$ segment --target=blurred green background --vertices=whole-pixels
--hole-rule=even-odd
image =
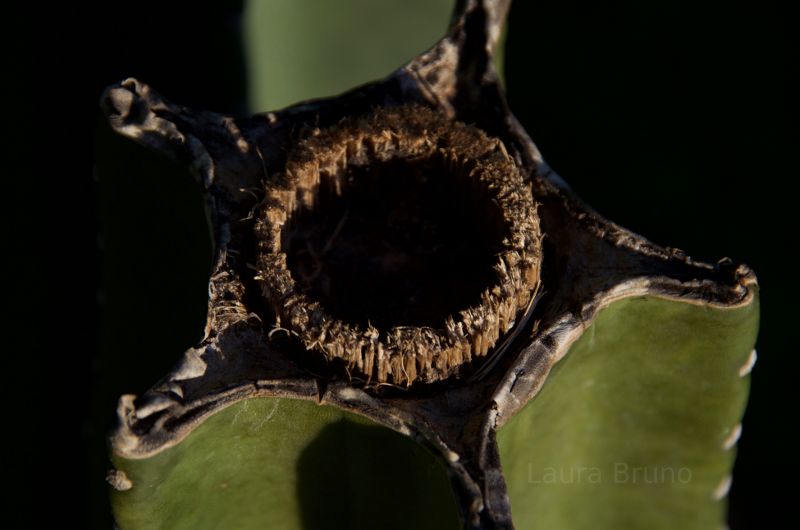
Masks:
[[[194,3],[168,4],[145,1],[135,3],[107,2],[101,5],[60,6],[11,16],[9,24],[22,28],[12,50],[31,50],[13,55],[7,86],[18,95],[7,108],[7,123],[13,124],[12,150],[13,192],[20,194],[18,223],[27,235],[16,255],[44,251],[45,257],[23,267],[30,280],[10,282],[23,298],[24,323],[10,352],[38,347],[43,354],[12,356],[11,374],[43,373],[47,393],[27,390],[21,375],[2,389],[14,424],[54,448],[42,456],[36,444],[16,443],[10,476],[21,478],[25,496],[9,514],[19,528],[68,522],[82,528],[111,528],[103,476],[107,467],[105,441],[119,394],[143,392],[170,368],[182,351],[201,337],[210,249],[200,195],[185,170],[109,132],[96,107],[102,88],[127,76],[136,76],[172,100],[188,106],[236,114],[281,107],[302,99],[329,95],[382,76],[434,42],[447,26],[451,6],[445,0],[324,2],[308,0],[221,1],[200,9]],[[790,418],[785,417],[797,361],[789,346],[793,303],[785,250],[764,235],[772,231],[791,238],[793,199],[780,185],[797,174],[789,159],[787,17],[776,2],[594,2],[519,0],[512,7],[505,56],[505,76],[511,106],[551,164],[587,202],[609,218],[663,245],[680,247],[697,259],[714,261],[724,256],[751,264],[760,278],[762,315],[759,354],[731,494],[731,529],[761,528],[764,516],[789,519],[793,504],[789,490],[775,485],[775,476],[793,472]],[[42,510],[43,491],[66,501],[62,510]],[[29,470],[41,465],[61,480],[44,482]],[[40,196],[46,196],[45,216],[29,210]],[[68,341],[78,352],[64,353]]]
[[[450,0],[351,0],[332,2],[308,0],[253,0],[245,3],[243,15],[243,39],[247,70],[247,94],[250,110],[257,112],[282,108],[303,100],[335,95],[361,84],[383,77],[412,57],[431,47],[447,30],[454,2]]]

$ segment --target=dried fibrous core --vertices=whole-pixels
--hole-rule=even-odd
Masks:
[[[488,352],[513,325],[531,301],[540,279],[541,237],[535,203],[516,166],[499,140],[423,107],[409,106],[378,110],[366,118],[346,120],[327,130],[315,130],[291,151],[284,173],[266,181],[265,197],[257,223],[259,276],[264,286],[264,294],[278,316],[280,325],[296,334],[307,348],[319,351],[329,359],[342,359],[350,374],[369,382],[409,385],[416,381],[433,382],[463,371]]]

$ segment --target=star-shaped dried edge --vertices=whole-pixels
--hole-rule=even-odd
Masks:
[[[215,259],[209,285],[210,300],[204,340],[184,354],[172,372],[141,397],[123,396],[118,407],[119,425],[112,437],[112,451],[127,458],[144,458],[176,444],[206,418],[232,402],[258,396],[310,399],[355,412],[412,437],[441,457],[451,477],[466,528],[511,528],[511,515],[495,439],[495,431],[537,394],[551,369],[604,307],[622,298],[649,295],[702,305],[730,308],[751,303],[756,291],[756,278],[748,267],[723,260],[714,265],[695,262],[679,250],[663,248],[602,218],[573,195],[568,185],[545,164],[537,149],[509,109],[491,60],[511,0],[459,0],[448,34],[433,47],[387,77],[334,98],[304,102],[286,109],[240,118],[189,109],[168,102],[142,82],[130,78],[107,89],[101,103],[115,131],[190,165],[203,187],[213,228]],[[477,376],[418,391],[371,390],[352,386],[345,380],[314,375],[297,363],[297,352],[288,352],[268,336],[270,314],[253,279],[253,212],[263,193],[262,178],[280,171],[298,131],[329,126],[348,116],[361,116],[376,107],[389,107],[411,103],[426,105],[462,122],[473,124],[502,141],[533,189],[545,238],[542,275],[544,297],[514,328],[510,346]]]

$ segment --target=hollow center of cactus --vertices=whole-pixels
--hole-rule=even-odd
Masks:
[[[469,369],[474,359],[486,356],[529,305],[539,284],[541,236],[535,202],[515,163],[501,143],[477,129],[420,106],[378,110],[369,116],[345,121],[329,129],[313,132],[292,151],[283,173],[268,179],[256,229],[258,240],[258,276],[263,283],[263,293],[278,318],[277,325],[292,332],[310,350],[317,350],[333,364],[343,362],[350,380],[406,385],[444,379]]]
[[[382,329],[398,326],[442,326],[446,317],[464,308],[479,305],[482,291],[497,281],[493,266],[508,231],[496,204],[466,176],[448,171],[443,160],[435,158],[420,160],[399,159],[372,165],[348,167],[339,179],[340,188],[332,181],[321,180],[312,208],[300,208],[291,218],[285,241],[289,268],[301,291],[321,303],[333,317],[364,326],[371,324]]]

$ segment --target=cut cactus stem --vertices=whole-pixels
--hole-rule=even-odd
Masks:
[[[111,443],[112,506],[120,529],[179,528],[455,527],[472,528],[696,528],[722,525],[735,444],[740,434],[758,319],[757,280],[750,268],[725,259],[713,265],[697,262],[678,249],[662,248],[596,214],[552,170],[509,109],[491,59],[510,1],[459,0],[451,26],[443,40],[387,77],[336,97],[301,103],[283,110],[236,118],[174,105],[139,80],[128,79],[107,89],[100,102],[114,131],[187,164],[203,187],[215,245],[204,339],[181,357],[173,370],[142,396],[122,395]],[[682,455],[697,477],[690,487],[650,488],[628,482],[593,491],[585,479],[557,491],[529,475],[551,460],[570,470],[593,458],[602,477],[614,454],[643,469],[676,465],[667,455]],[[315,520],[308,499],[324,498],[329,517]],[[389,227],[414,235],[394,242],[380,234]],[[442,216],[433,208],[411,211],[409,204],[429,202],[454,215]],[[462,233],[446,223],[452,216],[469,228]],[[452,261],[445,273],[429,265]],[[446,285],[448,275],[460,275],[454,286]],[[400,286],[395,278],[416,279]]]
[[[539,285],[541,241],[536,205],[517,168],[500,141],[486,137],[480,130],[452,121],[420,105],[379,110],[357,121],[345,121],[326,131],[315,131],[292,151],[285,172],[266,180],[265,198],[260,207],[255,231],[259,239],[258,274],[264,285],[264,292],[279,322],[300,338],[307,349],[320,351],[328,360],[343,360],[348,373],[364,381],[408,386],[416,381],[429,382],[445,379],[466,366],[480,361],[529,306]],[[347,304],[355,305],[354,292],[358,283],[373,279],[366,296],[380,300],[394,285],[379,291],[380,283],[416,281],[399,305],[412,305],[408,300],[430,284],[447,282],[452,275],[463,280],[456,290],[466,290],[476,281],[458,270],[480,268],[481,261],[472,253],[465,255],[455,247],[444,253],[439,249],[466,236],[463,246],[480,247],[478,229],[489,232],[487,270],[471,274],[495,279],[493,283],[476,286],[473,305],[415,327],[402,320],[388,329],[353,324],[333,317],[322,303],[299,287],[293,277],[310,278],[322,285],[317,295],[341,278],[330,277],[325,257],[337,236],[336,246],[347,269],[357,268],[369,277],[352,278],[350,289],[338,291]],[[388,223],[372,234],[356,233],[346,240],[340,232],[345,222],[358,214],[352,205],[316,251],[307,237],[300,240],[300,252],[308,252],[314,263],[309,274],[290,270],[287,247],[300,209],[315,210],[325,190],[337,200],[362,184],[359,180],[368,180],[362,223]],[[399,194],[398,185],[433,195],[432,189],[444,188],[442,200],[430,205],[454,218],[461,212],[448,203],[457,202],[468,214],[480,215],[481,227],[462,226],[442,227],[429,218],[436,212],[414,211],[395,196],[388,198],[406,209],[400,213],[378,201],[385,196]],[[382,250],[403,220],[415,225],[413,234],[405,234],[386,252]],[[426,298],[425,313],[431,313],[432,307],[462,293],[436,291]],[[415,274],[414,267],[425,267],[435,260],[447,263],[440,278],[433,269],[424,280]],[[440,239],[428,242],[427,232],[434,232]],[[373,308],[364,315],[373,320],[378,316]],[[417,317],[406,310],[405,319]],[[384,207],[374,213],[375,202]],[[326,228],[320,220],[314,228]],[[369,234],[375,241],[364,242]],[[421,203],[419,196],[409,199]]]

